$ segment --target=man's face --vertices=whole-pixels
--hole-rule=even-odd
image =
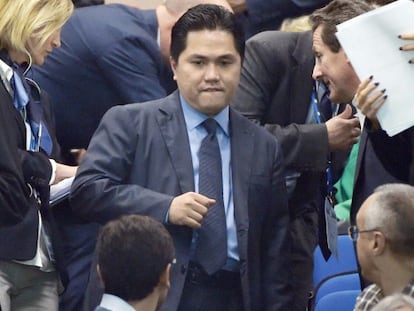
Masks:
[[[372,271],[373,265],[373,259],[372,255],[370,251],[370,243],[372,240],[372,232],[364,232],[359,234],[356,244],[358,261],[360,265],[361,269],[361,275],[368,280],[373,281]],[[362,205],[356,217],[356,223],[358,231],[362,231],[373,228],[366,228],[365,221],[367,205],[372,204],[373,198],[372,194]]]
[[[233,35],[227,31],[219,30],[202,30],[188,32],[185,50],[180,54],[177,62],[171,60],[172,69],[181,94],[190,105],[195,109],[207,115],[211,116],[215,115],[225,108],[229,103],[235,92],[239,82],[241,67],[241,58],[236,49]]]
[[[315,66],[313,72],[313,78],[316,80],[323,80],[329,88],[330,92],[330,100],[335,103],[346,103],[351,102],[355,94],[360,81],[342,49],[338,53],[334,53],[322,40],[322,33],[323,25],[320,25],[313,34],[313,49],[316,59]]]

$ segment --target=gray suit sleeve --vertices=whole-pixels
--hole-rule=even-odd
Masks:
[[[306,77],[304,64],[293,64],[292,55],[296,39],[291,38],[296,35],[273,31],[262,33],[248,40],[243,65],[239,87],[232,102],[233,107],[254,122],[264,126],[273,136],[277,137],[282,147],[285,164],[299,171],[322,171],[326,169],[328,151],[328,138],[325,124],[305,124],[310,98],[311,86],[308,91],[304,85],[312,83],[311,77]],[[301,116],[292,116],[290,111],[294,109],[289,105],[306,105]],[[298,89],[292,90],[291,85],[296,79],[300,79],[304,81]],[[296,102],[291,94],[293,91],[299,93],[302,98],[301,102]],[[296,74],[292,73],[294,66],[298,67]],[[309,92],[309,96],[303,96],[303,92]],[[294,122],[293,117],[301,122]]]
[[[169,195],[163,194],[138,185],[128,180],[130,174],[133,169],[139,137],[136,127],[125,106],[116,106],[109,110],[106,114],[92,139],[87,152],[80,166],[71,190],[71,201],[74,212],[87,220],[103,223],[126,214],[138,214],[150,216],[163,223],[173,197]]]

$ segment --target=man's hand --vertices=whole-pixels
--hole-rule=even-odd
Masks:
[[[58,163],[56,163],[55,181],[54,179],[53,185],[63,180],[64,179],[75,176],[78,168],[78,166],[70,166]]]
[[[178,225],[183,225],[188,226],[194,229],[197,229],[201,227],[201,224],[204,218],[207,213],[208,209],[211,205],[215,204],[216,201],[205,196],[194,192],[188,192],[174,198],[171,204],[169,211],[169,217],[168,221],[173,224]]]
[[[358,138],[361,132],[360,127],[360,123],[358,119],[352,116],[352,109],[350,105],[347,105],[344,111],[340,114],[332,118],[326,122],[328,136],[329,150],[334,151],[347,150],[352,147],[352,145],[358,142]]]
[[[384,88],[383,90],[374,92],[374,90],[380,85],[377,83],[372,83],[373,76],[363,81],[359,86],[355,97],[357,108],[370,120],[372,124],[374,129],[379,129],[380,127],[377,117],[377,113],[379,109],[384,103],[388,95],[384,95],[386,90]]]

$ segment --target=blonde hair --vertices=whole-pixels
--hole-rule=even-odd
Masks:
[[[284,19],[280,27],[280,30],[286,32],[302,32],[309,31],[312,29],[309,17],[309,15],[305,15],[295,18],[288,18]]]
[[[0,49],[5,49],[9,51],[15,51],[24,53],[30,55],[27,47],[29,39],[33,38],[37,45],[41,46],[46,42],[53,33],[60,29],[69,18],[73,11],[73,4],[71,0],[0,0]]]

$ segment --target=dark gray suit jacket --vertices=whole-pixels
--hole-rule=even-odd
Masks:
[[[62,47],[53,51],[42,66],[34,66],[34,78],[50,95],[55,111],[58,138],[63,150],[67,151],[72,148],[86,148],[104,113],[114,105],[148,101],[164,97],[176,89],[176,85],[172,78],[171,70],[164,64],[157,40],[158,25],[155,10],[140,10],[128,6],[112,4],[106,5],[92,6],[75,10],[74,14],[62,28]]]
[[[134,104],[114,107],[106,114],[92,139],[89,149],[80,167],[72,189],[72,201],[75,212],[86,219],[103,223],[125,214],[143,214],[164,222],[171,202],[175,196],[194,190],[193,169],[187,132],[178,94],[177,91],[167,98],[140,104]],[[288,310],[290,293],[288,284],[289,270],[285,254],[288,254],[287,228],[289,221],[283,175],[282,156],[277,141],[263,129],[255,125],[231,109],[230,113],[231,139],[231,156],[235,215],[240,261],[240,269],[244,303],[247,310]],[[192,232],[190,228],[184,226],[166,225],[175,242],[177,263],[171,270],[171,288],[162,310],[176,310],[181,296],[188,265]]]
[[[376,187],[388,183],[402,183],[413,184],[414,180],[412,175],[413,163],[413,145],[414,137],[413,132],[414,128],[410,128],[399,134],[393,137],[389,137],[384,130],[371,130],[371,122],[366,118],[361,136],[358,156],[356,165],[354,181],[354,188],[351,209],[351,223],[356,224],[356,216],[363,202],[372,194]]]
[[[247,117],[264,126],[273,135],[278,139],[281,144],[287,168],[301,173],[301,177],[297,181],[295,189],[289,200],[289,209],[294,217],[301,214],[305,209],[314,209],[322,205],[324,193],[320,190],[325,186],[324,177],[329,155],[327,131],[325,124],[305,124],[310,105],[311,95],[314,83],[312,72],[314,65],[314,57],[312,51],[312,38],[310,32],[300,33],[289,33],[276,31],[262,32],[247,41],[245,58],[239,88],[232,103],[233,107]]]

